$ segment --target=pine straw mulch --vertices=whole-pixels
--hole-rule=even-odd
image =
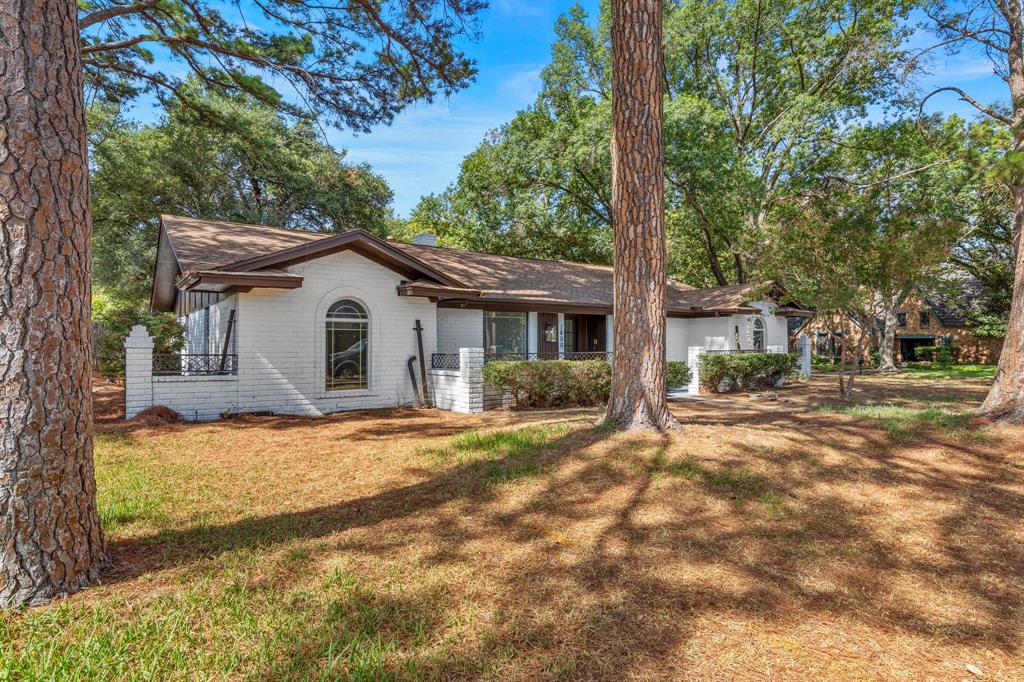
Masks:
[[[933,430],[910,442],[893,443],[871,420],[807,409],[835,399],[832,376],[780,392],[792,403],[753,404],[744,396],[673,404],[686,430],[671,436],[610,435],[594,429],[595,410],[461,416],[429,409],[340,414],[321,419],[263,417],[208,424],[137,425],[116,420],[116,387],[100,386],[96,403],[102,437],[132,444],[147,466],[163,472],[176,488],[159,531],[147,523],[126,524],[108,539],[113,563],[104,586],[73,598],[86,604],[122,597],[137,603],[177,589],[234,552],[256,549],[262,557],[244,570],[250,580],[272,584],[283,594],[298,584],[315,584],[340,564],[379,590],[399,585],[402,594],[434,605],[422,632],[401,653],[426,677],[516,679],[974,679],[1024,679],[1024,615],[1024,430],[971,426],[953,431]],[[985,384],[863,376],[857,401],[917,405],[939,396],[967,410],[984,398]],[[537,427],[542,446],[481,453],[453,446],[451,436],[471,430],[502,430]],[[278,667],[255,672],[260,677],[285,669],[317,670],[315,659],[329,633],[313,627],[293,649],[276,652]]]

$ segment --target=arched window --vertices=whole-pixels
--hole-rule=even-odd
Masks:
[[[752,338],[754,350],[765,351],[765,325],[763,320],[759,317],[755,317],[753,321],[753,327]]]
[[[326,314],[326,390],[350,390],[367,388],[369,368],[368,361],[369,337],[368,316],[364,307],[359,303],[350,299],[342,299],[331,305]]]

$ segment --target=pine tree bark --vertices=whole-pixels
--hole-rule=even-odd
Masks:
[[[1024,424],[1024,179],[1018,169],[1010,182],[1010,189],[1014,204],[1014,225],[1013,240],[1015,260],[1014,287],[1007,332],[993,385],[978,413],[1004,424]],[[1024,23],[1021,12],[1021,3],[1016,0],[998,5],[1006,21],[1007,39],[1008,81],[1011,98],[1014,125],[1012,131],[1014,143],[1012,152],[1018,160],[1024,157]]]
[[[77,9],[74,0],[0,0],[0,180],[0,423],[0,553],[0,607],[39,604],[76,591],[96,580],[105,557],[96,504],[93,464],[90,347],[90,217],[87,156]]]
[[[1011,187],[1014,201],[1014,234],[1015,270],[1013,294],[1007,332],[1002,349],[993,385],[979,410],[980,415],[993,419],[1002,424],[1024,424],[1024,184]],[[1016,150],[1024,154],[1024,131],[1016,131]]]
[[[660,430],[679,427],[666,405],[666,338],[665,334],[666,258],[664,215],[662,0],[611,0],[612,81],[612,219],[614,238],[614,348],[611,391],[605,422],[627,430]]]

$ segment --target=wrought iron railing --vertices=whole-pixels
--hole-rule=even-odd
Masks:
[[[571,351],[560,353],[485,353],[484,358],[485,363],[497,360],[506,361],[564,360],[574,361],[587,360],[602,360],[611,361],[612,351],[585,351],[581,352]]]
[[[443,369],[456,370],[460,369],[460,357],[459,353],[433,353],[431,357],[431,369]]]
[[[777,352],[770,349],[706,349],[701,351],[701,354],[737,354],[760,353],[772,353]]]
[[[232,375],[237,374],[237,354],[186,354],[153,354],[153,376],[203,376]]]

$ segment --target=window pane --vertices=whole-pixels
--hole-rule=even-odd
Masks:
[[[527,353],[527,313],[484,311],[484,337],[486,353]]]
[[[368,328],[365,322],[334,321],[329,319],[326,330],[326,389],[331,390],[363,389],[368,387]]]

